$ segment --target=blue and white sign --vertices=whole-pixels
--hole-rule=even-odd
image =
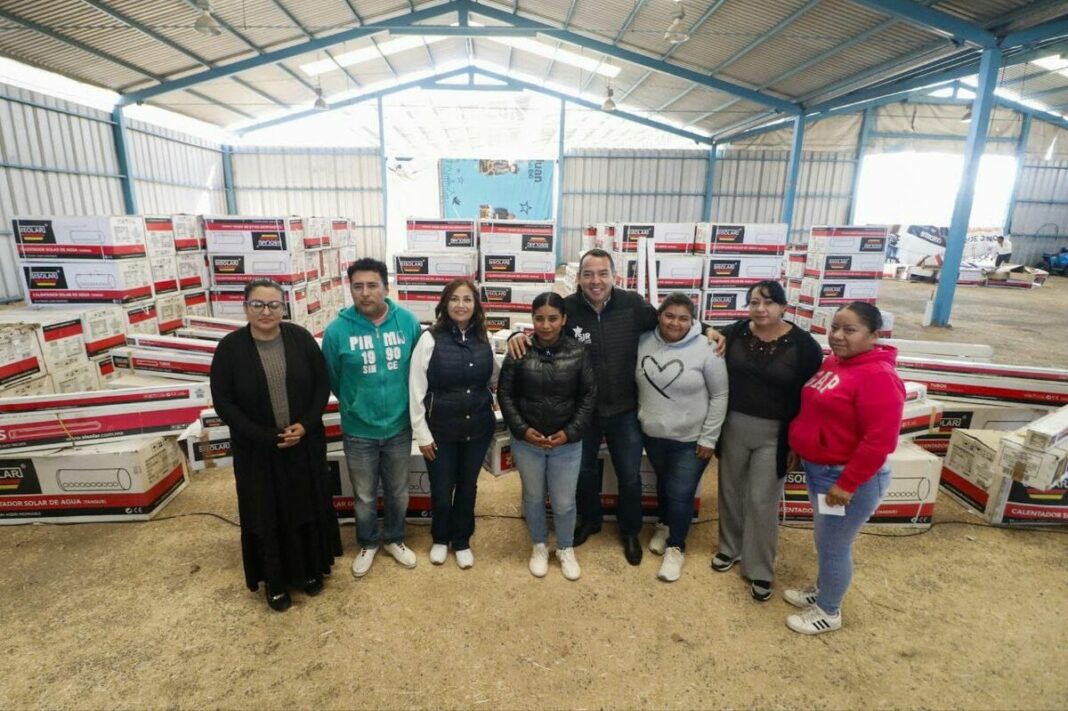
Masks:
[[[553,160],[543,160],[441,159],[440,163],[442,196],[442,215],[446,218],[548,220],[553,218]]]

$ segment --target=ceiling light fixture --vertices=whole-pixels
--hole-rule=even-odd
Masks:
[[[201,34],[209,36],[217,36],[221,34],[222,30],[221,26],[212,14],[213,10],[211,0],[196,0],[196,7],[202,12],[197,18],[193,26],[195,31]]]
[[[672,44],[681,44],[691,39],[684,25],[686,16],[684,7],[680,0],[674,0],[678,8],[676,13],[673,17],[672,21],[664,35],[664,40]]]
[[[322,88],[318,85],[315,89],[316,98],[313,105],[313,108],[318,111],[326,111],[330,108],[323,96]]]
[[[606,97],[601,107],[602,111],[611,112],[616,110],[616,104],[613,99],[613,89],[609,86],[607,89]]]

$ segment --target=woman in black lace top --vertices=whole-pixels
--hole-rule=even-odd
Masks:
[[[717,454],[718,462],[719,544],[711,564],[714,571],[725,572],[740,560],[745,577],[750,581],[752,598],[762,602],[771,597],[777,541],[777,514],[787,468],[788,452],[787,431],[800,406],[800,391],[806,381],[819,369],[823,350],[809,334],[783,318],[787,301],[781,283],[768,280],[749,288],[749,317],[721,329],[726,341],[725,353],[730,389],[728,411]]]

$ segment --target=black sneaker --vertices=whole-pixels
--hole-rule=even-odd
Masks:
[[[288,592],[283,588],[276,587],[268,583],[265,587],[266,589],[266,599],[270,608],[278,612],[283,612],[289,609],[291,605],[291,598]]]
[[[765,602],[771,598],[772,594],[772,585],[771,581],[753,580],[751,582],[751,595],[753,599],[759,602]]]
[[[303,590],[309,596],[317,596],[324,588],[323,578],[317,576],[307,580],[304,585]]]
[[[740,557],[731,558],[721,553],[717,552],[711,560],[711,568],[717,572],[728,572],[736,563],[740,561]]]

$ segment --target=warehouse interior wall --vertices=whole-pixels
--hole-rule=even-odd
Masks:
[[[1010,217],[1014,261],[1029,264],[1038,263],[1043,253],[1054,252],[1068,246],[1068,131],[1046,123],[1033,120],[1022,164],[1017,179],[1016,197]]]

